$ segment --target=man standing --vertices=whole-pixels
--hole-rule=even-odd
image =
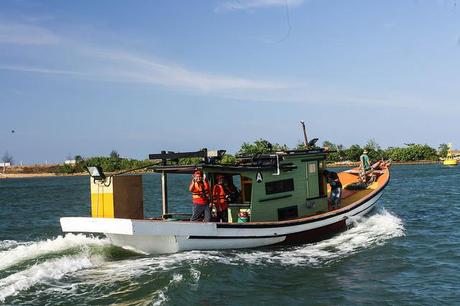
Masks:
[[[334,209],[339,208],[341,203],[342,185],[338,176],[336,172],[330,171],[325,170],[324,172],[327,182],[331,187],[331,203],[332,209]]]
[[[217,184],[213,185],[213,201],[217,211],[217,222],[228,222],[228,206],[229,194],[225,187],[225,179],[224,175],[216,175]]]
[[[192,178],[192,182],[190,183],[189,190],[192,194],[193,207],[193,211],[191,221],[198,221],[204,213],[204,222],[209,222],[211,218],[211,215],[209,207],[209,203],[210,189],[209,184],[206,179],[203,179],[203,175],[202,171],[198,170],[194,172]]]
[[[367,154],[368,153],[367,149],[364,149],[363,153],[360,157],[360,168],[365,172],[366,172],[372,169],[371,168],[369,158]]]

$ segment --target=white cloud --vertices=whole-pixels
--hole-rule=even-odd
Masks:
[[[43,68],[31,67],[18,66],[10,65],[0,65],[0,70],[6,70],[22,72],[29,72],[45,74],[53,74],[74,75],[78,75],[82,76],[86,74],[82,73],[81,73],[73,71],[60,70]]]
[[[304,0],[250,0],[242,1],[235,0],[222,2],[216,7],[216,12],[226,11],[249,10],[272,7],[283,6],[287,5],[290,7],[296,7],[302,5],[304,2]]]
[[[41,27],[36,26],[32,25],[20,24],[6,23],[0,24],[0,44],[15,44],[38,45],[43,45],[56,44],[60,39],[50,31]]]
[[[100,81],[145,83],[177,90],[185,90],[203,93],[219,93],[236,91],[240,93],[249,92],[285,90],[291,88],[293,84],[240,77],[206,73],[185,68],[179,65],[161,60],[144,57],[131,53],[110,50],[70,47],[74,53],[73,58],[79,63],[78,68],[63,68],[57,69],[46,67],[15,65],[0,65],[1,70],[47,74],[64,75]]]
[[[205,73],[188,69],[176,64],[140,56],[123,52],[116,52],[108,50],[95,52],[98,56],[111,62],[107,67],[111,67],[110,76],[129,81],[155,84],[170,87],[197,90],[207,92],[211,92],[231,90],[272,90],[285,89],[291,87],[287,83],[257,80],[246,78]]]

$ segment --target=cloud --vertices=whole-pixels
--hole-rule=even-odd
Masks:
[[[10,44],[33,45],[48,45],[55,44],[59,42],[59,38],[54,34],[50,31],[44,28],[32,25],[23,24],[5,23],[0,23],[0,44]]]
[[[296,7],[302,5],[304,2],[304,0],[255,0],[239,1],[235,0],[233,1],[228,1],[222,2],[217,6],[215,10],[216,12],[227,11],[250,10],[282,6]]]
[[[247,78],[206,73],[185,68],[179,65],[156,59],[148,58],[129,53],[106,50],[101,50],[95,53],[100,57],[111,62],[111,67],[117,67],[117,69],[111,68],[110,75],[119,79],[135,82],[149,83],[168,87],[189,89],[207,92],[213,92],[231,90],[272,90],[285,89],[290,87],[288,83],[258,80]]]
[[[62,63],[60,69],[44,67],[17,65],[0,65],[0,70],[46,74],[64,75],[98,81],[133,83],[145,83],[177,90],[195,91],[203,94],[208,93],[220,93],[236,91],[240,93],[249,92],[270,91],[285,90],[292,87],[292,83],[270,81],[202,72],[189,69],[174,63],[142,56],[132,53],[114,50],[71,47],[72,56],[79,65],[74,68]]]
[[[45,74],[54,74],[82,76],[86,74],[73,71],[69,71],[52,69],[43,68],[31,67],[18,66],[8,65],[0,65],[0,70],[7,70],[21,72],[29,72]]]

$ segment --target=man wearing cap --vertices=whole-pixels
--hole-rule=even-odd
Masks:
[[[372,169],[371,168],[369,158],[367,154],[368,153],[367,149],[364,149],[363,153],[360,157],[360,168],[365,172],[366,172]]]
[[[209,184],[206,179],[203,179],[203,173],[199,170],[194,172],[192,178],[192,182],[190,183],[189,190],[192,194],[193,207],[193,211],[191,221],[196,221],[200,219],[204,213],[204,222],[209,222],[211,218],[211,215],[209,207],[209,203],[210,189]]]

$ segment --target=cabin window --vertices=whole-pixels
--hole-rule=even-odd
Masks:
[[[296,206],[289,206],[291,207],[279,208],[278,211],[278,220],[280,221],[292,219],[298,217],[298,207]]]
[[[266,183],[265,186],[266,194],[269,195],[279,193],[294,191],[294,183],[293,179],[284,179],[286,180],[282,180],[271,182]]]

